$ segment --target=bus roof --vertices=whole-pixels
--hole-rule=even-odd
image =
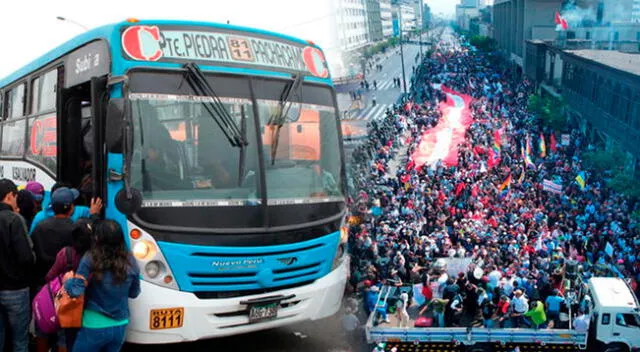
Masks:
[[[607,308],[630,308],[634,309],[638,307],[636,299],[626,282],[622,278],[606,277],[594,277],[589,280],[589,284],[593,298],[600,306]]]
[[[213,27],[225,30],[231,30],[257,34],[275,37],[315,47],[321,50],[317,45],[312,42],[283,34],[249,27],[209,22],[171,20],[141,20],[136,22],[124,21],[103,26],[92,29],[71,39],[55,48],[16,71],[1,79],[0,80],[0,88],[10,84],[15,81],[47,65],[53,61],[82,46],[93,41],[103,39],[110,43],[119,37],[119,31],[121,27],[135,25],[166,25],[183,26],[206,27]]]

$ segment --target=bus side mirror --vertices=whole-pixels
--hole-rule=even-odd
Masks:
[[[112,153],[122,153],[123,124],[125,115],[125,98],[114,98],[108,101],[105,128],[105,141],[108,151]]]
[[[128,197],[126,189],[122,188],[116,195],[115,200],[115,204],[117,209],[125,215],[130,216],[137,212],[142,206],[143,198],[142,193],[138,190],[131,187],[129,196]]]

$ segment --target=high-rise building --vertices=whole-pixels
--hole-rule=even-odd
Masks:
[[[631,20],[634,22],[640,22],[640,0],[634,0],[632,5],[632,9]]]
[[[392,12],[393,20],[393,28],[394,36],[398,36],[400,33],[400,29],[404,33],[412,31],[416,29],[416,19],[415,10],[412,6],[408,5],[403,2],[400,2],[393,6]]]
[[[380,0],[379,3],[383,37],[386,38],[393,36],[393,25],[392,6],[390,0]]]
[[[480,7],[480,0],[462,0],[460,6],[467,7],[471,7],[476,8]]]
[[[370,42],[376,42],[382,40],[384,37],[383,32],[383,28],[381,14],[381,7],[380,0],[366,0],[366,8],[368,28],[368,38]]]
[[[634,2],[638,0],[577,0],[576,3],[580,16],[589,20],[588,22],[594,22],[598,25],[608,25],[614,23],[619,23],[630,22],[632,19]]]
[[[364,0],[335,0],[334,4],[337,8],[337,29],[340,46],[343,51],[352,51],[363,47],[368,44],[368,23]]]

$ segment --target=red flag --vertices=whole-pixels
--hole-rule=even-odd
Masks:
[[[557,143],[554,132],[552,133],[550,137],[550,148],[554,153],[557,152]]]
[[[561,26],[563,30],[567,30],[568,28],[568,24],[566,20],[561,16],[559,12],[556,11],[554,21],[554,23]]]

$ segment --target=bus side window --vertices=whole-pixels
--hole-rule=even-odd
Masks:
[[[26,83],[22,82],[19,85],[15,86],[5,94],[5,98],[7,103],[6,118],[3,122],[2,127],[2,143],[0,146],[0,154],[5,156],[22,157],[25,149],[25,137],[26,119],[24,118],[26,110],[25,108],[26,96]]]
[[[610,323],[610,314],[608,313],[604,313],[602,316],[602,322],[601,320],[602,325],[609,325]]]

